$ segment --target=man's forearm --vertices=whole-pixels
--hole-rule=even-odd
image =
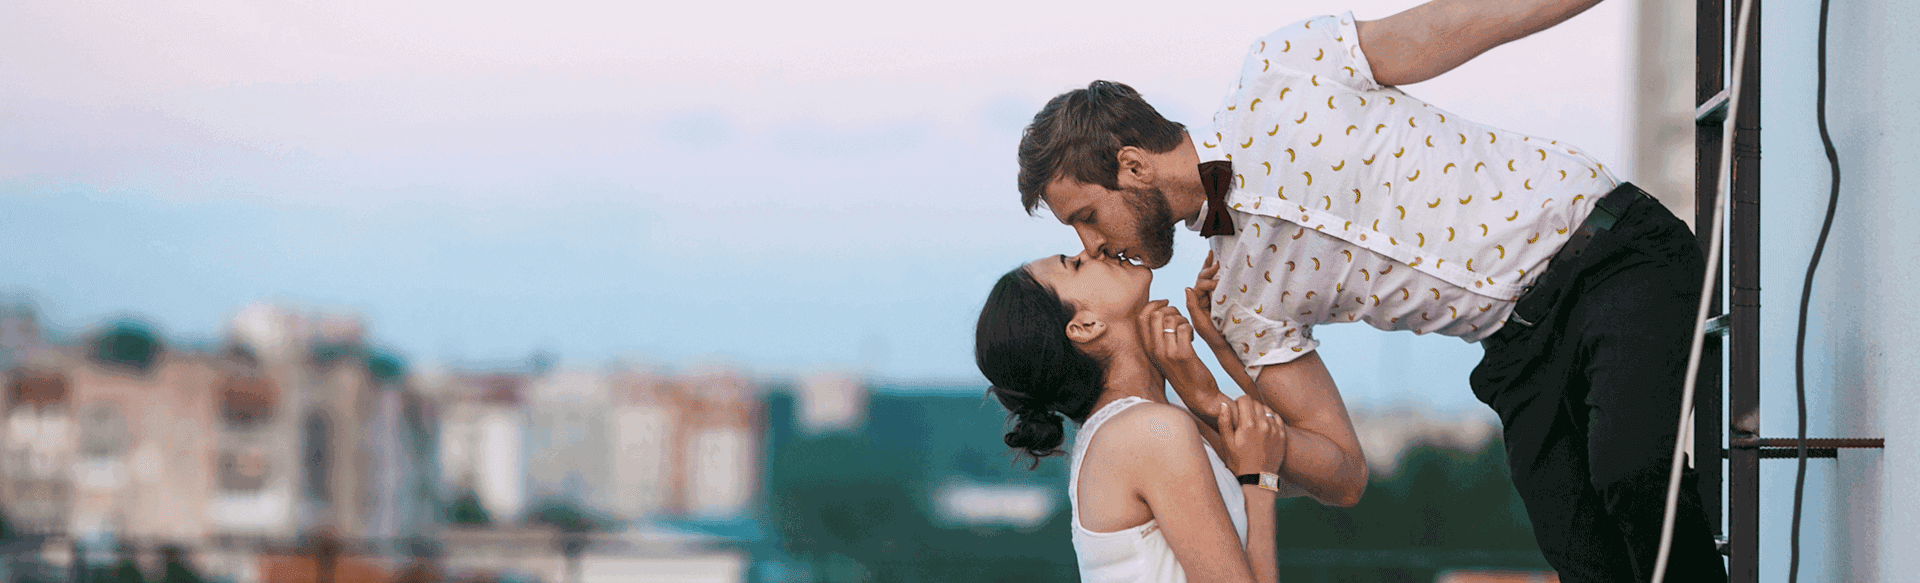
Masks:
[[[1279,473],[1323,504],[1346,507],[1357,504],[1365,489],[1368,477],[1366,463],[1349,415],[1330,375],[1316,352],[1310,352],[1290,362],[1264,367],[1255,381],[1255,395],[1281,416],[1286,424],[1288,455]]]
[[[1358,504],[1368,478],[1364,460],[1338,446],[1335,441],[1317,432],[1288,426],[1287,435],[1287,458],[1279,473],[1285,480],[1298,486],[1314,499],[1327,506],[1348,507]]]

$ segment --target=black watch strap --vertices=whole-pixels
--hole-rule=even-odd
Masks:
[[[1250,485],[1276,492],[1279,492],[1279,477],[1276,473],[1262,472],[1263,473],[1239,475],[1235,477],[1241,485]]]

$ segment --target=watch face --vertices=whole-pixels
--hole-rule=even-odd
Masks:
[[[1259,487],[1277,491],[1278,487],[1278,478],[1277,474],[1271,473],[1261,473],[1260,478]]]

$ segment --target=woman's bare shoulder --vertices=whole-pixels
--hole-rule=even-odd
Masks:
[[[1091,445],[1094,449],[1120,453],[1126,458],[1163,463],[1190,456],[1196,459],[1204,459],[1204,451],[1200,449],[1202,438],[1190,414],[1184,409],[1168,404],[1150,402],[1131,406],[1106,421],[1098,432],[1098,440]]]

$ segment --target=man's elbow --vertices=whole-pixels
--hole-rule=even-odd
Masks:
[[[1346,508],[1356,506],[1362,499],[1370,478],[1368,469],[1365,463],[1358,463],[1358,469],[1345,479],[1340,482],[1325,502],[1329,506]]]

